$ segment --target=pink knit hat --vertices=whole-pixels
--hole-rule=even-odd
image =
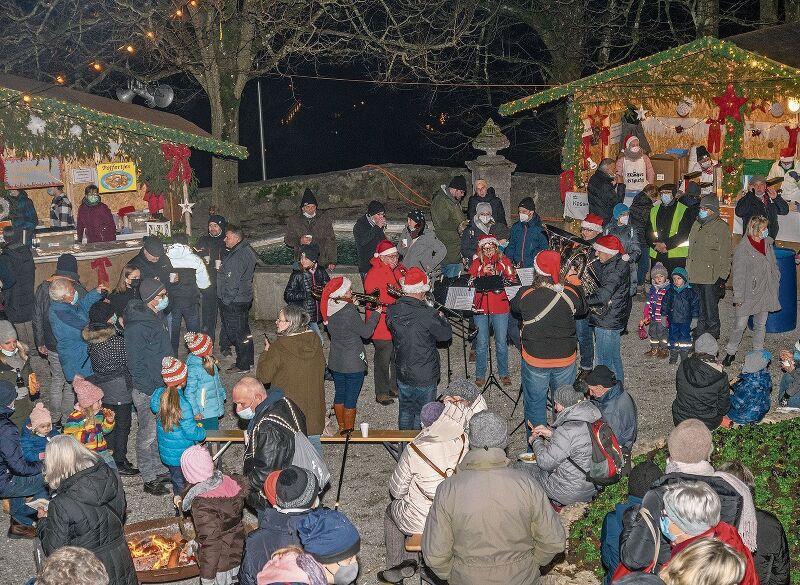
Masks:
[[[181,456],[180,461],[181,470],[187,482],[191,484],[196,484],[205,481],[211,477],[214,471],[214,464],[208,449],[200,445],[195,445],[185,450]]]
[[[164,381],[167,386],[180,386],[186,382],[188,374],[186,366],[184,363],[171,356],[163,357],[161,374]]]
[[[76,374],[73,381],[73,388],[77,397],[78,405],[82,408],[87,408],[103,398],[104,394],[103,390],[85,379],[81,375]]]
[[[50,411],[46,409],[42,402],[37,402],[34,407],[30,415],[31,428],[36,429],[38,426],[53,422]]]

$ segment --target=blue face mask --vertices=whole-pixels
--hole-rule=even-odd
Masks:
[[[672,196],[668,194],[662,194],[660,197],[664,205],[669,205],[672,201]]]
[[[73,297],[71,303],[72,304],[74,305],[78,303],[79,297],[78,290],[74,291]]]
[[[760,234],[762,239],[767,238],[769,234],[769,232],[767,228],[766,228],[762,230],[761,234]]]
[[[660,521],[660,529],[665,538],[672,543],[677,537],[669,531],[670,521],[666,516],[661,516]]]
[[[237,411],[237,415],[241,418],[245,420],[249,420],[255,417],[255,413],[249,406],[248,408]]]
[[[162,297],[159,301],[155,307],[155,310],[160,312],[167,308],[169,301],[168,297]]]
[[[703,209],[701,209],[698,213],[698,217],[703,220],[708,218],[709,217],[709,213],[707,210]]]
[[[800,351],[794,351],[793,354],[793,358],[795,361],[800,362]]]

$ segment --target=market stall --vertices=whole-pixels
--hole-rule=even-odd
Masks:
[[[566,98],[568,121],[562,153],[562,198],[567,216],[578,217],[586,209],[584,187],[603,158],[619,159],[617,169],[626,185],[627,201],[647,183],[658,185],[671,183],[687,189],[689,182],[696,182],[704,194],[715,193],[723,205],[732,206],[748,187],[748,179],[756,174],[784,179],[776,185],[790,201],[800,203],[800,182],[788,175],[800,175],[800,163],[797,159],[798,115],[800,108],[800,70],[743,49],[730,42],[708,37],[505,104],[499,110],[505,116],[532,109]],[[800,216],[798,205],[791,204],[790,218],[782,218],[779,239],[800,243]],[[638,139],[647,160],[629,159],[625,148],[632,136]],[[711,168],[701,168],[698,160],[706,150],[713,161]]]
[[[53,273],[57,256],[68,251],[78,257],[81,280],[90,287],[102,282],[114,284],[121,267],[139,251],[142,237],[148,233],[168,234],[191,228],[192,194],[197,184],[190,165],[191,149],[242,159],[248,155],[245,148],[212,138],[207,132],[177,115],[74,90],[62,86],[0,73],[0,225],[11,220],[18,199],[9,192],[24,190],[33,203],[39,222],[30,236],[37,269],[36,284]],[[81,210],[84,204],[84,213],[107,205],[105,220],[109,226],[99,237],[91,222],[82,221]],[[51,221],[51,208],[62,192],[62,204],[71,209],[72,222]],[[97,185],[98,193],[87,193],[89,185]],[[88,225],[78,233],[76,226]]]

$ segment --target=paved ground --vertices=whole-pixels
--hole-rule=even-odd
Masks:
[[[341,508],[359,528],[362,538],[360,585],[376,583],[375,573],[382,568],[384,561],[382,523],[384,510],[389,500],[387,484],[394,462],[381,445],[353,445],[350,449],[341,500]],[[636,328],[642,309],[642,300],[636,300],[630,323],[631,335],[623,336],[623,356],[627,386],[637,401],[639,410],[639,438],[642,445],[649,444],[668,433],[672,426],[670,406],[674,396],[675,367],[665,361],[642,357],[648,343],[638,340]],[[34,572],[31,543],[27,541],[10,541],[0,536],[0,584],[24,583]],[[170,497],[158,498],[143,494],[138,478],[125,478],[124,483],[128,498],[130,522],[173,515]],[[358,421],[368,421],[373,428],[397,428],[397,404],[383,408],[375,402],[373,386],[370,375],[360,397]],[[325,445],[324,450],[332,473],[334,486],[325,494],[324,505],[333,506],[343,447]],[[512,403],[496,389],[487,394],[490,407],[508,417],[511,429],[521,421],[520,408],[511,419]],[[795,331],[784,334],[767,335],[767,347],[775,356],[780,348],[789,348],[797,339]],[[511,351],[510,372],[514,384],[509,390],[515,398],[519,387],[519,354]],[[230,471],[240,470],[241,450],[231,449],[225,456],[225,468]],[[750,348],[750,338],[746,335],[739,353],[739,359],[730,370],[731,377],[739,373],[744,353]],[[722,303],[724,340],[730,323],[731,304],[729,296]],[[464,371],[459,344],[452,351],[453,369],[457,374]],[[513,435],[509,453],[515,454],[523,450],[523,435],[521,431]],[[46,362],[34,358],[36,372],[47,388]],[[229,409],[222,424],[222,428],[233,428],[236,423]],[[222,379],[229,392],[238,377],[225,374]],[[776,387],[780,376],[776,360],[772,368],[773,378]],[[326,392],[329,404],[333,396],[333,383],[326,383]],[[264,329],[259,323],[255,328],[254,339],[261,339]],[[573,582],[591,582],[583,576]],[[223,367],[227,367],[231,360],[223,360]],[[129,443],[134,447],[133,433]],[[442,351],[443,368],[446,360]]]

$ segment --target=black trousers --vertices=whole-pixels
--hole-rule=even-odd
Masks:
[[[118,466],[127,460],[127,449],[132,420],[132,403],[122,404],[109,404],[103,403],[103,407],[112,410],[115,414],[115,425],[113,431],[106,436],[107,443],[112,452],[114,461]]]
[[[227,305],[220,303],[222,327],[228,340],[233,343],[236,350],[236,367],[242,370],[248,370],[254,365],[254,352],[253,341],[249,323],[249,315],[250,303],[234,303]]]
[[[382,395],[397,394],[397,381],[393,345],[392,340],[373,340],[374,350],[374,360],[373,375],[376,397]]]
[[[700,300],[700,312],[695,333],[695,339],[707,331],[718,340],[720,336],[721,326],[719,312],[719,287],[714,284],[692,284],[697,290]]]
[[[216,294],[216,286],[213,284],[207,288],[201,291],[201,315],[202,331],[211,337],[212,343],[214,343],[216,335],[217,315],[219,310],[218,301]],[[230,346],[230,341],[220,348],[225,349]],[[222,335],[225,335],[223,330]]]

